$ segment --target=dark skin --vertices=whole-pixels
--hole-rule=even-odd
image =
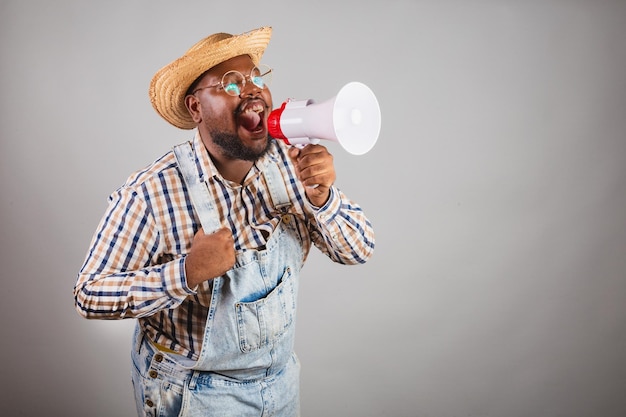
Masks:
[[[196,92],[185,97],[185,103],[189,112],[197,126],[202,140],[219,172],[225,179],[241,184],[255,161],[234,156],[215,140],[216,132],[222,132],[237,136],[243,148],[261,157],[268,145],[267,119],[272,107],[272,97],[268,88],[260,89],[248,80],[240,96],[229,96],[220,87],[203,88],[220,82],[223,74],[231,70],[236,70],[244,74],[249,74],[254,64],[248,55],[242,55],[226,61],[210,69],[197,83]],[[230,230],[223,228],[206,235],[201,228],[195,235],[185,262],[187,284],[191,289],[203,282],[222,275],[232,268],[235,262],[234,239]],[[308,145],[302,149],[294,147],[289,149],[288,154],[295,166],[299,180],[304,184],[307,197],[314,206],[321,207],[326,203],[330,195],[330,189],[336,178],[332,156],[323,145]],[[262,104],[265,108],[261,125],[252,130],[246,129],[236,115],[248,103]]]

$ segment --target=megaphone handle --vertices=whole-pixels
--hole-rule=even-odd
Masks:
[[[302,149],[308,145],[311,144],[318,144],[321,140],[317,138],[310,138],[307,137],[303,138],[289,139],[289,141],[294,144],[291,146],[294,146],[300,149]]]

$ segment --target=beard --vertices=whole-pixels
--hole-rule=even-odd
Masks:
[[[218,146],[223,152],[226,157],[233,159],[245,160],[254,162],[267,153],[271,147],[274,139],[268,136],[268,139],[264,148],[259,150],[246,146],[238,135],[233,134],[221,131],[216,131],[212,130],[210,133],[214,144]]]

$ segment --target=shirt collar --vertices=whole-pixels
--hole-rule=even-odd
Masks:
[[[193,140],[193,145],[199,165],[202,181],[213,177],[224,183],[231,184],[231,181],[224,179],[215,166],[203,142],[198,130],[197,129]],[[251,169],[246,176],[243,185],[245,186],[254,180],[265,170],[267,165],[271,163],[277,163],[279,159],[276,142],[271,147],[269,151],[253,164]],[[241,185],[232,183],[232,185],[237,187]]]

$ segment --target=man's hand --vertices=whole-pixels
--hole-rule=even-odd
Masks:
[[[289,155],[295,166],[299,180],[305,185],[305,192],[310,202],[317,207],[322,207],[326,202],[330,195],[330,188],[333,184],[336,178],[336,174],[333,162],[333,157],[324,146],[310,144],[301,149],[295,147],[289,148]]]
[[[221,276],[226,272],[231,269],[235,262],[235,257],[234,240],[231,231],[225,227],[213,233],[208,235],[201,229],[195,234],[190,251],[187,256],[185,262],[185,270],[188,287],[192,289],[202,282]]]

